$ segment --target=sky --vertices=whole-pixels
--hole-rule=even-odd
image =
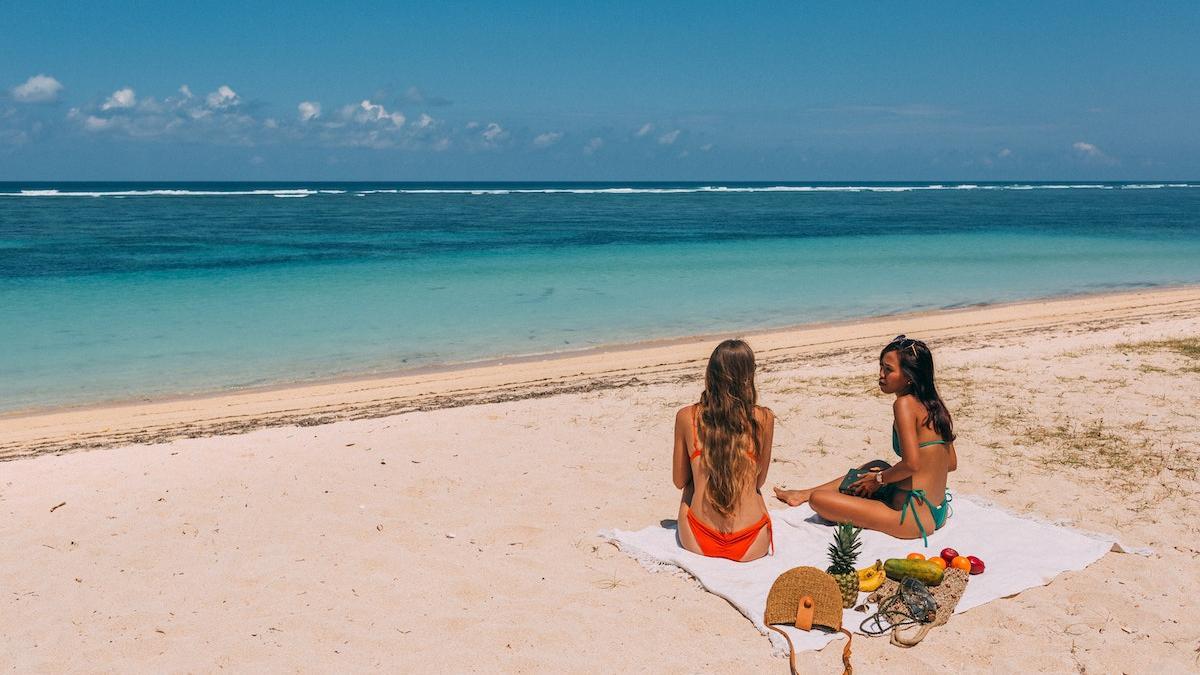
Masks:
[[[224,3],[9,1],[0,6],[0,180],[563,180],[1200,180],[1200,2],[1043,3],[570,2],[444,3],[356,2]]]

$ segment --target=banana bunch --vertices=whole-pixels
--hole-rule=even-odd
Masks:
[[[886,579],[886,575],[884,570],[882,561],[878,560],[871,566],[857,571],[859,579],[859,590],[865,592],[872,592],[878,589]]]

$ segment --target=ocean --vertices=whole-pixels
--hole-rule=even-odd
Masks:
[[[0,412],[144,399],[370,374],[697,334],[729,334],[807,323],[1079,293],[1200,283],[1200,183],[713,183],[604,184],[188,183],[0,183]]]

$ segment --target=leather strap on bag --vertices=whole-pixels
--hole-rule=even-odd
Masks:
[[[799,599],[796,619],[794,624],[796,628],[807,631],[812,629],[814,610],[814,602],[811,596],[803,596]]]
[[[848,639],[843,651],[842,658],[844,669],[842,675],[853,675],[853,669],[851,663],[851,656],[852,634],[843,627],[838,630],[845,634]],[[785,639],[789,647],[789,657],[790,671],[791,675],[799,675],[796,667],[795,654],[795,649],[789,635],[784,631],[775,625],[767,625],[769,629],[774,630],[782,635]],[[801,611],[803,611],[803,600],[801,603]]]
[[[768,624],[767,627],[781,634],[785,639],[789,647],[790,675],[798,675],[796,667],[794,646],[788,634],[777,626],[772,624]]]
[[[844,668],[843,675],[853,675],[853,669],[851,663],[851,654],[852,634],[843,627],[838,630],[847,636],[847,642],[844,648],[842,657]]]

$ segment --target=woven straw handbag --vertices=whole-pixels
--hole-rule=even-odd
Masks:
[[[850,661],[852,635],[842,627],[843,610],[841,594],[836,579],[815,567],[795,567],[780,575],[773,584],[768,594],[764,616],[764,623],[769,628],[783,635],[789,646],[791,672],[796,675],[795,652],[794,645],[786,632],[776,627],[781,624],[792,625],[802,630],[820,629],[831,632],[844,632],[849,639],[843,651],[844,675],[852,675],[853,670]]]

